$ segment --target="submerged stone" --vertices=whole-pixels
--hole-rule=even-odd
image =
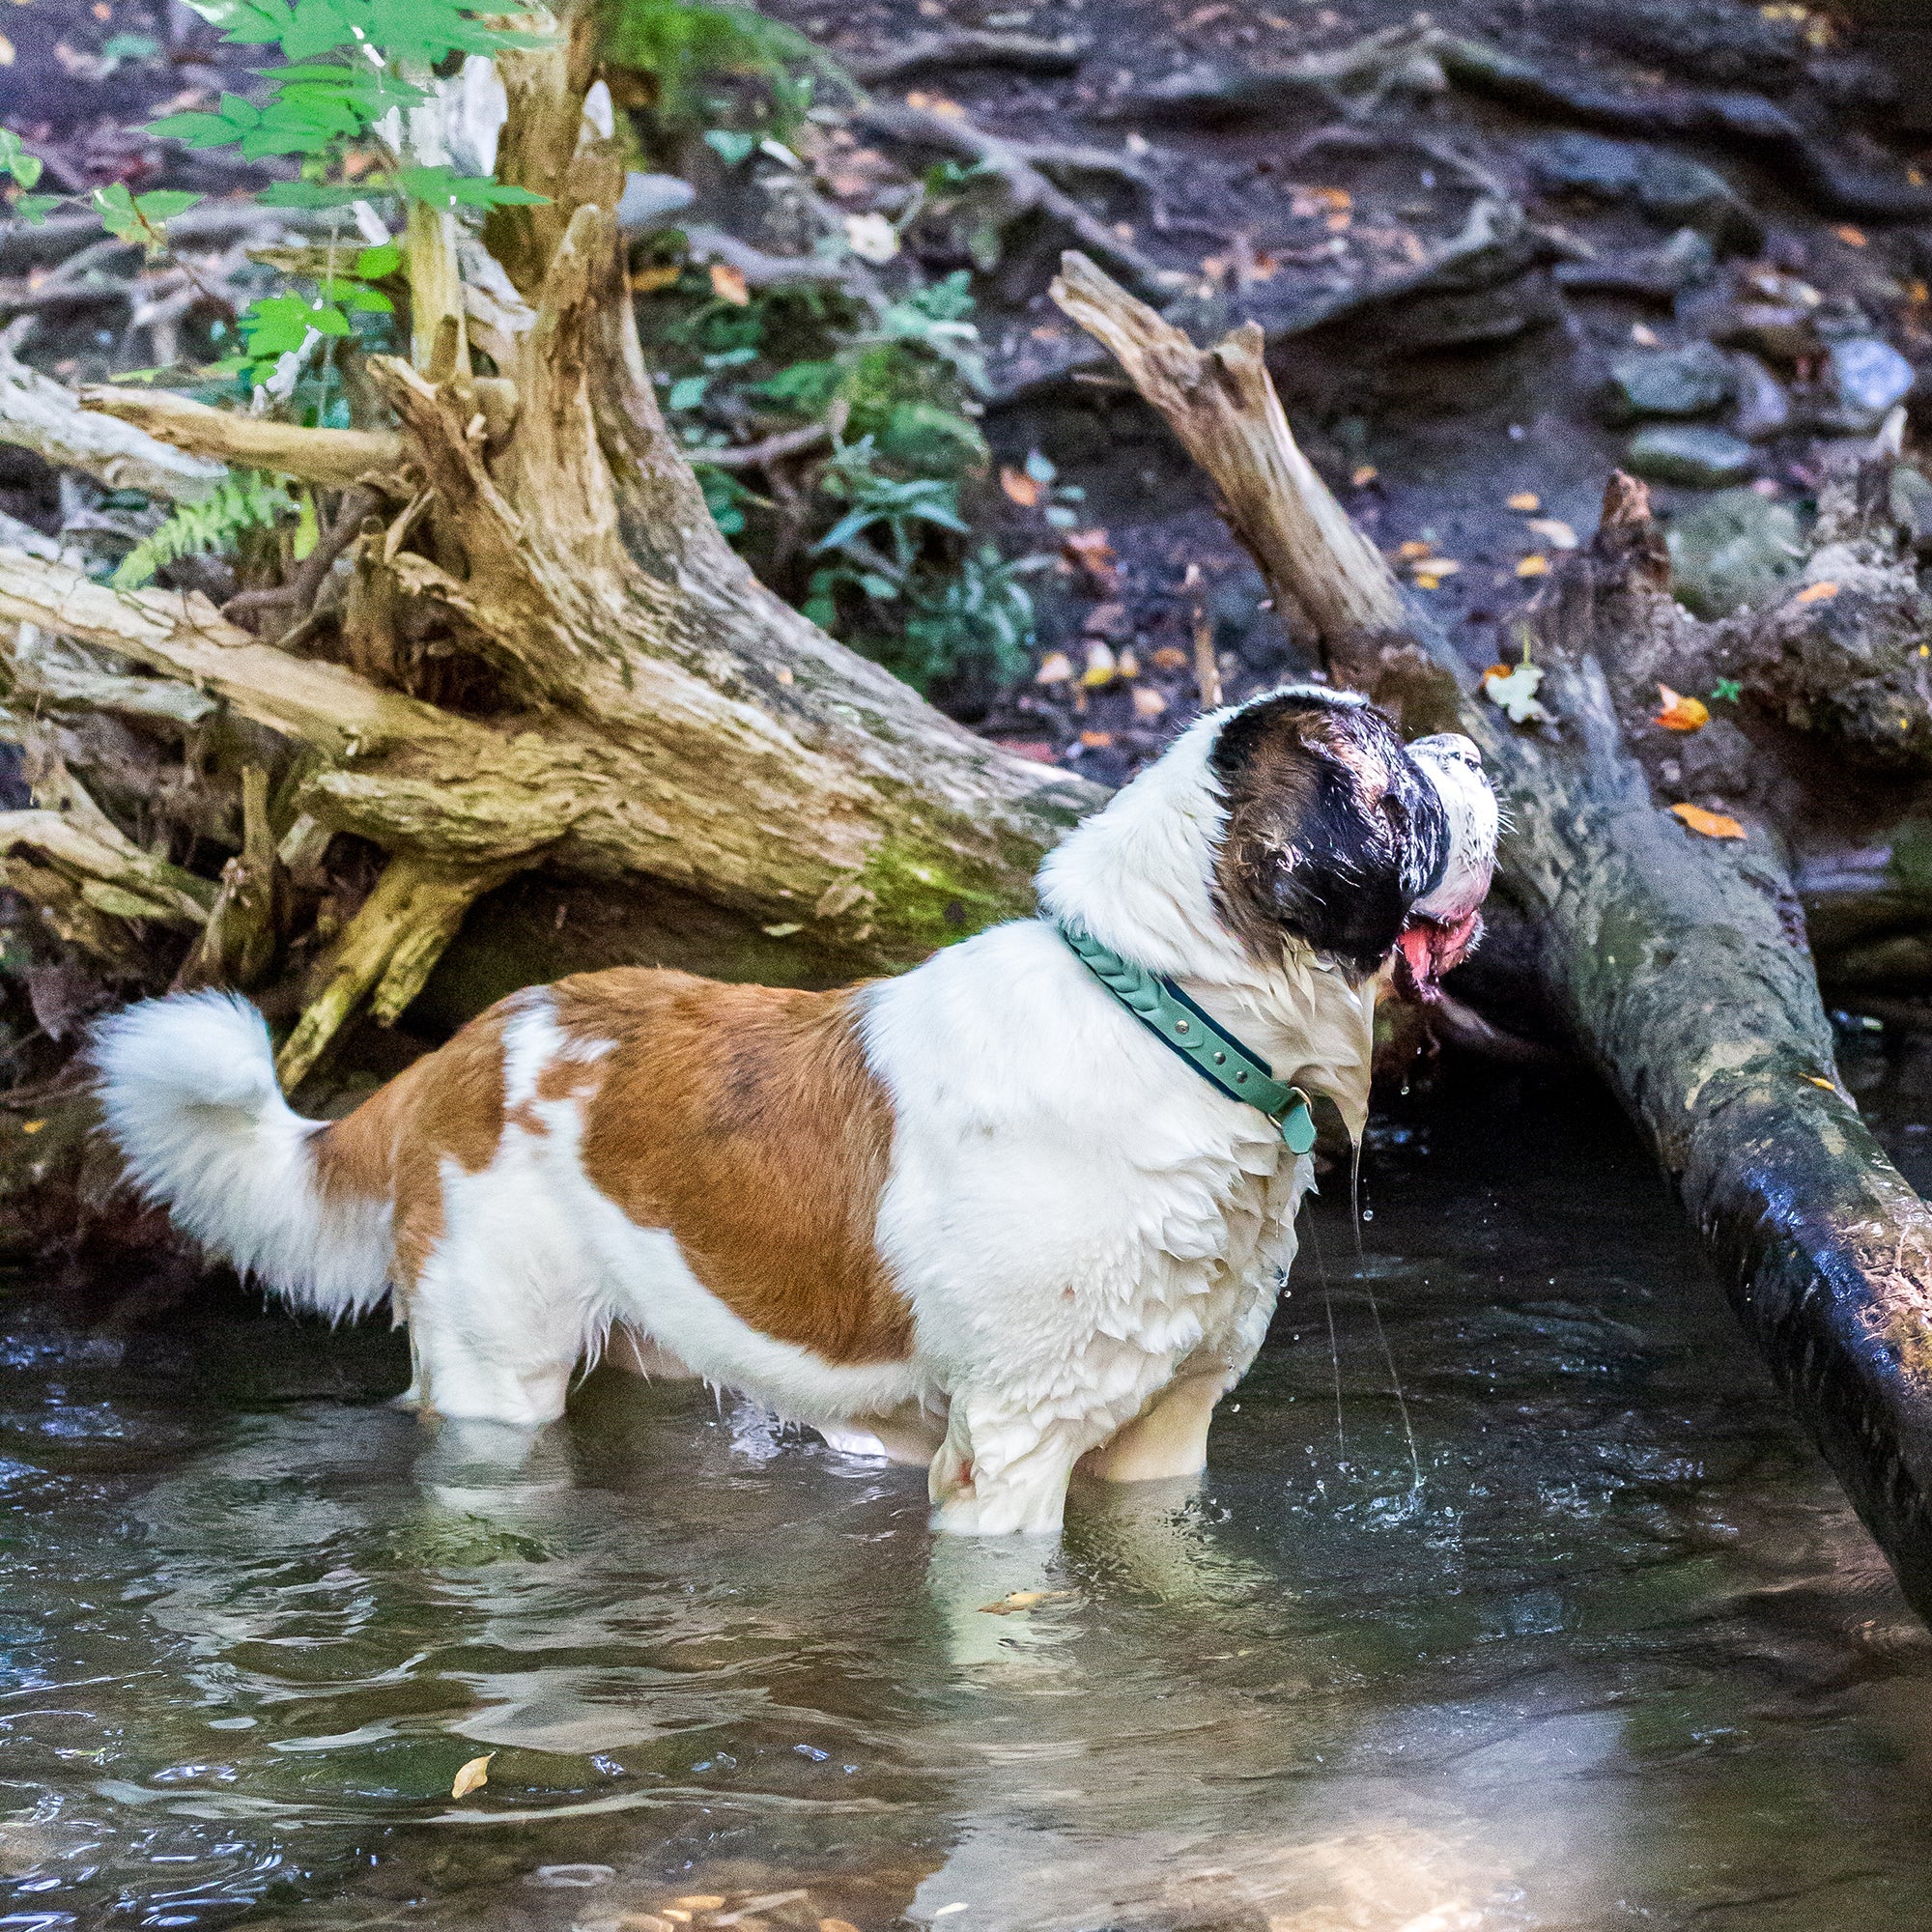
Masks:
[[[1634,474],[1650,480],[1697,488],[1715,489],[1744,481],[1751,475],[1757,459],[1750,445],[1733,435],[1709,427],[1673,424],[1653,424],[1638,432],[1629,443],[1626,464]]]
[[[1610,371],[1610,407],[1619,419],[1642,415],[1688,416],[1710,412],[1732,398],[1736,379],[1730,360],[1710,342],[1699,341],[1675,350],[1632,351],[1613,358]]]

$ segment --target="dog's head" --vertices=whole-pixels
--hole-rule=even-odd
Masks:
[[[1473,942],[1494,858],[1498,812],[1474,744],[1451,733],[1405,745],[1385,716],[1355,695],[1299,686],[1254,700],[1224,718],[1207,758],[1221,794],[1227,818],[1213,865],[1214,900],[1222,921],[1257,957],[1278,956],[1283,940],[1295,940],[1360,976],[1376,972],[1400,944],[1421,980],[1448,970]]]

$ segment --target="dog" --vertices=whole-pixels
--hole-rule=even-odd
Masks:
[[[1294,1215],[1314,1171],[1275,1120],[1217,1085],[1111,991],[1068,937],[1178,987],[1196,1012],[1305,1095],[1327,1095],[1354,1138],[1366,1123],[1376,985],[1400,943],[1421,976],[1446,971],[1474,942],[1494,859],[1497,809],[1474,744],[1451,733],[1404,746],[1389,721],[1360,697],[1314,686],[1286,688],[1205,717],[1044,859],[1037,877],[1041,912],[950,945],[905,975],[827,993],[781,990],[630,967],[581,975],[503,1000],[337,1122],[302,1120],[282,1099],[262,1018],[240,998],[206,992],[139,1004],[104,1021],[93,1044],[106,1123],[135,1184],[187,1233],[297,1305],[340,1319],[391,1300],[412,1349],[412,1403],[430,1414],[538,1428],[560,1416],[574,1372],[605,1348],[648,1374],[693,1376],[746,1393],[841,1446],[927,1463],[937,1528],[966,1534],[1055,1531],[1076,1464],[1106,1481],[1173,1478],[1203,1469],[1211,1411],[1256,1355],[1295,1249]]]

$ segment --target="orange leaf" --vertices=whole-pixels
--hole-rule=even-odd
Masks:
[[[451,1798],[461,1799],[480,1788],[487,1782],[488,1767],[495,1754],[494,1752],[469,1760],[459,1769],[452,1782]]]
[[[1083,746],[1090,749],[1101,749],[1111,747],[1114,742],[1113,734],[1107,730],[1091,729],[1082,731],[1080,741]]]
[[[746,278],[740,270],[724,263],[714,261],[709,267],[709,277],[713,293],[716,298],[732,305],[748,306],[751,298]]]
[[[1797,593],[1794,599],[1796,603],[1807,605],[1832,599],[1839,593],[1839,585],[1833,581],[1820,581],[1807,585]]]
[[[1824,1091],[1833,1093],[1837,1091],[1834,1085],[1831,1080],[1818,1076],[1804,1076],[1810,1083]]]
[[[1094,528],[1068,532],[1063,539],[1063,549],[1088,572],[1107,596],[1114,596],[1120,588],[1120,575],[1115,552],[1104,529]]]
[[[1351,473],[1350,482],[1353,487],[1361,489],[1377,479],[1378,472],[1375,466],[1365,464],[1357,467]]]
[[[1709,721],[1709,709],[1701,699],[1680,694],[1661,682],[1659,688],[1662,708],[1653,722],[1666,729],[1683,732],[1700,730]]]
[[[1131,694],[1134,717],[1147,722],[1161,717],[1169,707],[1169,700],[1155,686],[1138,683]]]
[[[1406,540],[1398,547],[1397,555],[1405,559],[1411,559],[1430,555],[1434,547],[1430,544],[1415,540]]]
[[[1849,225],[1841,225],[1833,230],[1837,239],[1854,247],[1862,248],[1867,245],[1867,238],[1860,229]]]
[[[1517,512],[1533,513],[1540,508],[1540,497],[1533,492],[1520,492],[1508,497],[1507,507]]]
[[[1155,648],[1151,654],[1151,661],[1156,668],[1169,671],[1183,669],[1190,661],[1187,653],[1175,645],[1163,645]]]
[[[1030,508],[1037,505],[1041,485],[1025,471],[1009,467],[1003,467],[1000,473],[1000,484],[1005,495],[1017,505]]]
[[[1521,558],[1516,566],[1515,575],[1521,580],[1547,575],[1550,567],[1547,557],[1539,554],[1532,554]]]
[[[1066,682],[1072,675],[1072,667],[1067,653],[1063,650],[1054,650],[1046,654],[1035,674],[1035,682],[1048,685]]]
[[[1720,839],[1744,839],[1747,836],[1745,828],[1738,820],[1725,814],[1713,811],[1684,801],[1669,808],[1670,811],[1690,830],[1704,837]]]

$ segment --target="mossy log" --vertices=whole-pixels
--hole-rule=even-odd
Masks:
[[[1640,484],[1614,477],[1594,542],[1563,563],[1532,614],[1548,724],[1513,724],[1427,615],[1406,600],[1379,554],[1358,536],[1293,441],[1251,325],[1204,352],[1078,256],[1067,256],[1055,294],[1063,308],[1104,342],[1217,485],[1230,522],[1281,598],[1294,600],[1321,631],[1333,673],[1370,692],[1417,731],[1460,727],[1477,742],[1515,823],[1502,843],[1499,887],[1530,920],[1542,987],[1581,1049],[1648,1136],[1734,1301],[1921,1612],[1932,1611],[1932,1215],[1880,1149],[1840,1082],[1796,895],[1774,840],[1759,827],[1739,840],[1700,838],[1665,807],[1631,749],[1605,669],[1685,616],[1668,599],[1668,563]]]

